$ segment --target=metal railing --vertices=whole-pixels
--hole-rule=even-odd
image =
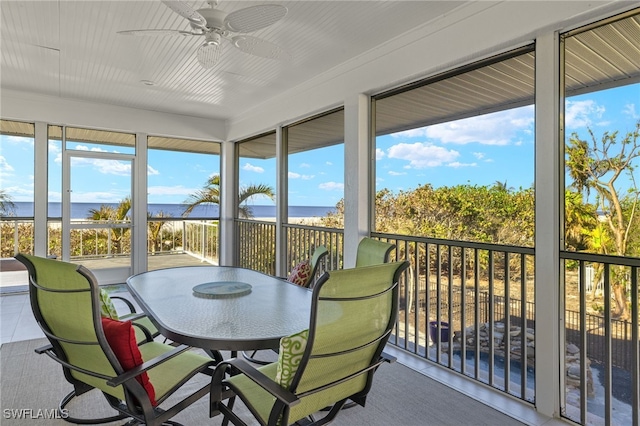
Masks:
[[[271,275],[276,275],[276,226],[275,222],[260,221],[245,219],[236,219],[236,238],[238,254],[238,266],[255,270]]]
[[[411,265],[401,281],[400,317],[390,343],[527,401],[535,401],[533,371],[534,344],[527,337],[535,334],[532,317],[534,249],[515,247],[374,233],[372,237],[392,242],[397,248],[392,260],[409,260]],[[240,265],[273,274],[275,270],[275,223],[242,219],[237,221]],[[285,224],[287,250],[286,265],[291,267],[308,256],[316,245],[326,245],[330,252],[328,269],[341,268],[343,256],[343,231],[319,227]]]
[[[401,300],[399,320],[390,342],[405,350],[526,401],[535,402],[533,359],[535,343],[529,338],[535,335],[535,323],[531,321],[530,302],[534,296],[534,250],[529,248],[376,233],[371,236],[395,244],[396,248],[391,260],[408,260],[411,265],[400,284]]]
[[[318,269],[319,276],[326,270],[333,270],[343,268],[344,235],[344,231],[341,229],[293,224],[285,224],[284,228],[286,232],[287,250],[287,257],[286,262],[288,274],[294,266],[300,262],[310,258],[315,248],[319,246],[325,246],[328,251],[328,255],[323,259],[321,264]]]
[[[284,224],[287,244],[286,259],[287,274],[297,263],[310,258],[315,247],[322,245],[326,247],[329,253],[318,269],[319,274],[326,270],[341,269],[343,264],[344,234],[342,229],[294,224]],[[275,276],[276,264],[276,224],[272,222],[247,219],[236,219],[236,226],[238,249],[238,260],[239,266],[260,271]]]
[[[218,260],[218,220],[172,218],[149,218],[147,222],[148,231],[147,248],[148,255],[179,253],[185,253],[216,264]],[[89,224],[89,229],[70,229],[71,252],[69,258],[74,259],[127,256],[131,254],[130,230],[123,228],[121,222],[81,220],[83,224]],[[18,252],[33,253],[34,222],[32,218],[1,218],[0,225],[2,232],[0,236],[1,257],[12,257]],[[47,228],[48,256],[61,257],[61,221],[57,219],[49,219]],[[101,225],[92,229],[91,224]]]
[[[580,360],[573,368],[573,373],[566,376],[562,415],[582,424],[592,423],[617,424],[639,424],[640,379],[639,312],[640,300],[638,278],[640,271],[640,258],[633,258],[560,251],[560,257],[565,263],[564,286],[565,300],[572,298],[577,301],[578,311],[565,315],[563,331],[565,347],[575,347],[575,356]],[[613,317],[612,304],[624,294],[628,318],[622,320]],[[598,288],[602,288],[601,305],[593,305],[593,300],[599,300],[595,295]],[[588,281],[594,276],[592,269],[599,271],[597,286]],[[601,388],[596,390],[593,369],[597,369],[598,380]],[[594,394],[603,394],[603,401],[593,403]],[[589,311],[595,308],[602,311],[600,315],[594,315]],[[571,381],[576,389],[569,390]],[[589,290],[595,292],[589,299]],[[573,367],[564,365],[568,371]]]
[[[371,236],[397,245],[391,260],[408,260],[411,265],[400,281],[400,316],[390,343],[423,358],[528,402],[535,402],[535,349],[534,248],[529,248],[377,233]],[[640,393],[639,365],[640,360],[638,312],[639,300],[638,278],[640,259],[568,252],[561,252],[561,259],[565,262],[564,301],[578,298],[578,309],[566,306],[562,331],[567,354],[562,363],[568,373],[565,377],[563,415],[584,425],[595,418],[605,424],[616,424],[621,411],[627,410],[631,424],[638,424],[638,401]],[[165,252],[180,251],[217,258],[218,235],[216,222],[163,218],[162,232],[156,232],[148,252]],[[286,241],[286,264],[289,269],[309,256],[317,245],[325,245],[330,252],[320,270],[343,268],[344,233],[339,229],[290,224],[284,226]],[[239,265],[274,275],[276,262],[276,226],[274,222],[239,219],[235,221]],[[23,218],[2,221],[2,248],[28,250],[33,238],[33,222]],[[614,283],[621,280],[628,298],[630,319],[626,320],[611,317],[612,297],[602,297],[601,314],[588,304],[588,292],[602,289],[601,294],[612,295]],[[600,406],[593,402],[593,377],[598,373],[605,401]],[[50,228],[50,242],[55,240],[60,227],[54,223]],[[578,362],[577,386],[570,383],[576,374],[572,362]],[[569,346],[576,348],[577,353],[569,354]],[[619,399],[625,404],[620,410]]]

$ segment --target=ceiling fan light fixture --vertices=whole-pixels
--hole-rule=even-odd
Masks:
[[[287,61],[291,59],[289,55],[282,47],[268,41],[245,34],[265,28],[276,23],[287,15],[288,9],[282,5],[274,4],[255,5],[239,9],[229,13],[216,8],[219,0],[211,0],[207,1],[210,7],[195,10],[187,3],[193,0],[161,0],[165,5],[188,21],[191,27],[191,31],[168,29],[146,29],[118,31],[117,34],[133,36],[196,36],[205,38],[204,42],[197,49],[197,60],[204,69],[212,68],[218,61],[222,47],[222,39],[226,39],[232,46],[245,53],[264,58]]]
[[[221,35],[215,32],[207,32],[205,36],[205,40],[204,45],[208,45],[219,46],[221,41]]]
[[[197,57],[198,61],[203,68],[208,69],[213,67],[217,62],[219,58],[221,49],[219,44],[210,43],[207,41],[198,48]]]

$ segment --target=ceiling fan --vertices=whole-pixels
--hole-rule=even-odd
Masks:
[[[162,0],[163,3],[175,12],[187,19],[191,27],[191,31],[187,31],[167,29],[149,29],[118,31],[122,35],[145,36],[171,35],[176,36],[204,36],[204,43],[198,48],[197,58],[201,66],[208,69],[214,66],[219,58],[221,49],[222,39],[229,41],[232,46],[246,53],[265,58],[281,60],[289,59],[287,52],[279,46],[268,41],[245,34],[270,26],[284,17],[288,11],[283,5],[272,4],[256,5],[234,11],[228,14],[215,8],[218,4],[218,0],[211,0],[207,2],[211,7],[196,10],[181,0]]]

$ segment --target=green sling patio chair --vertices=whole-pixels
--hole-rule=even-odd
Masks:
[[[100,294],[101,302],[102,314],[121,321],[131,321],[136,335],[136,341],[141,342],[147,340],[152,340],[159,336],[160,333],[149,317],[145,313],[137,312],[135,307],[132,302],[125,297],[107,294],[105,290],[101,290]],[[125,305],[128,311],[123,314],[119,314],[113,301],[118,301]],[[165,344],[167,340],[165,337]]]
[[[375,265],[388,262],[391,252],[395,249],[395,245],[390,243],[366,237],[360,241],[357,249],[356,260],[356,267]]]
[[[364,407],[376,369],[384,362],[394,360],[384,354],[383,350],[396,322],[398,310],[398,279],[409,264],[405,261],[358,268],[325,272],[314,287],[309,329],[281,339],[278,361],[258,368],[241,358],[224,361],[216,367],[212,387],[212,401],[221,401],[228,391],[235,393],[226,403],[222,401],[212,406],[235,425],[246,425],[233,410],[235,398],[239,397],[261,425],[288,425],[293,423],[321,425],[333,420],[349,398]],[[230,371],[239,373],[225,378],[225,373]],[[332,407],[324,413],[319,411],[328,406]]]
[[[101,316],[99,287],[94,275],[83,266],[29,255],[19,254],[15,257],[26,266],[29,274],[29,289],[31,305],[36,320],[49,341],[49,345],[36,349],[37,353],[46,355],[61,364],[66,380],[73,385],[73,390],[61,400],[59,407],[61,417],[72,423],[95,424],[130,418],[128,425],[141,424],[151,425],[178,424],[168,420],[210,392],[211,381],[207,376],[205,386],[199,381],[194,392],[191,383],[200,373],[210,377],[213,373],[214,359],[190,351],[188,346],[182,345],[177,347],[154,341],[145,341],[138,344],[130,321],[119,321]],[[96,388],[100,390],[110,406],[118,412],[111,417],[96,419],[75,418],[67,415],[66,407],[72,399]],[[176,401],[172,398],[171,404],[162,404],[187,382],[190,386],[188,395]]]
[[[317,246],[314,250],[309,263],[310,267],[302,272],[300,277],[291,277],[296,273],[294,269],[287,280],[307,288],[313,287],[315,283],[321,261],[328,255],[328,249],[324,246]],[[261,365],[265,365],[272,362],[256,358],[256,354],[260,351],[255,350],[250,354],[246,351],[242,352],[243,357],[249,361]]]

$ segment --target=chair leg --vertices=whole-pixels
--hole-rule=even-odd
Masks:
[[[204,351],[206,352],[208,356],[209,356],[215,360],[217,364],[223,361],[223,358],[220,352],[216,350],[205,349]]]
[[[227,410],[227,411],[232,413],[233,406],[235,401],[235,396],[230,398],[229,399],[226,406]],[[229,422],[229,417],[227,417],[226,413],[223,413],[224,415],[222,423],[222,426],[228,426]]]
[[[242,351],[242,354],[245,359],[250,362],[255,364],[262,365],[267,365],[271,363],[273,361],[267,361],[256,359],[255,357],[259,350],[255,350],[250,354],[245,351]]]
[[[91,419],[81,419],[72,417],[68,415],[68,411],[65,407],[69,404],[74,397],[76,397],[75,391],[71,391],[71,392],[61,399],[58,409],[60,416],[64,420],[70,423],[79,424],[100,424],[112,422],[128,418],[129,416],[123,414],[119,414],[112,416],[103,418]]]

